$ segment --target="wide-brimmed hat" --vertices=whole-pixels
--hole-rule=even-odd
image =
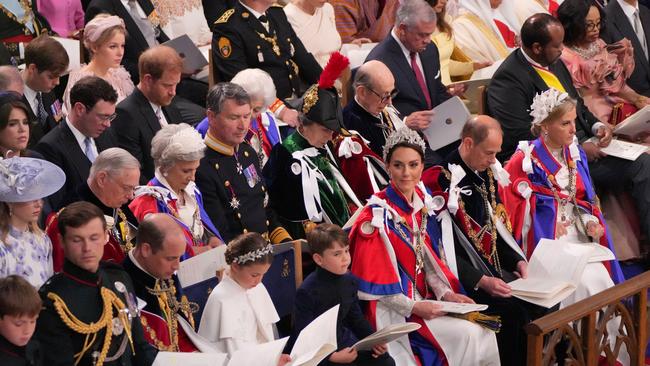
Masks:
[[[311,86],[300,99],[300,105],[298,110],[302,112],[306,118],[323,126],[335,132],[340,132],[343,127],[342,111],[338,94],[338,92],[334,86],[335,81],[349,64],[349,59],[338,52],[334,52],[330,57],[328,62],[320,76],[318,83]]]
[[[26,202],[44,198],[56,192],[64,185],[66,178],[65,174],[61,168],[51,162],[40,159],[21,157],[14,157],[0,160],[0,202]]]

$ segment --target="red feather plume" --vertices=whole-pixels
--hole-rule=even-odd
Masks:
[[[345,56],[338,52],[334,52],[331,56],[321,74],[318,82],[318,86],[323,89],[328,89],[333,87],[336,80],[340,76],[343,71],[350,64],[349,59]]]

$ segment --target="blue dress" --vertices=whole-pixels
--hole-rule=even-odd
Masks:
[[[0,277],[5,277],[11,275],[18,275],[24,278],[37,289],[53,275],[52,246],[50,239],[44,232],[39,233],[35,233],[31,231],[20,231],[12,226],[10,226],[5,238],[0,240]]]

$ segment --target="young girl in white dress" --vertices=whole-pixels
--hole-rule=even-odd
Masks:
[[[270,267],[273,260],[272,245],[257,233],[247,233],[239,236],[229,243],[225,253],[226,261],[230,267],[219,284],[214,288],[209,297],[202,316],[198,333],[209,341],[221,352],[230,354],[242,348],[269,342],[274,340],[273,324],[280,320],[269,294],[262,281],[264,275]],[[286,364],[289,360],[286,354],[281,356],[278,366]]]

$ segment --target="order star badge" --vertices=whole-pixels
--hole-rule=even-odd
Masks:
[[[239,205],[240,207],[240,203],[239,201],[236,197],[232,197],[229,204],[232,209],[238,209]]]

